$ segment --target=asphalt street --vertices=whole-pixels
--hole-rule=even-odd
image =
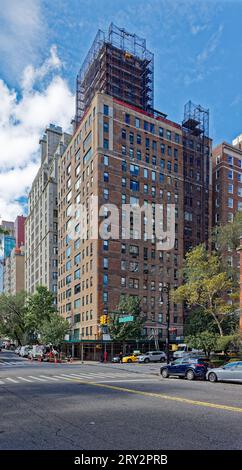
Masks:
[[[191,382],[179,379],[162,379],[159,374],[159,364],[69,364],[53,364],[33,362],[20,358],[11,352],[0,352],[0,450],[23,449],[66,449],[91,450],[112,449],[116,450],[129,449],[139,450],[152,449],[187,449],[202,450],[242,449],[242,386],[237,384],[210,383],[199,381]]]

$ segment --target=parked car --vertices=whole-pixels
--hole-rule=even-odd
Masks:
[[[111,362],[114,363],[120,363],[120,356],[115,356],[113,357]]]
[[[167,378],[171,376],[176,376],[188,379],[189,380],[193,380],[197,378],[205,379],[208,367],[208,363],[202,359],[198,358],[179,358],[170,364],[162,365],[160,371],[163,378]]]
[[[142,363],[157,362],[165,362],[167,358],[166,359],[166,354],[162,351],[149,351],[141,355],[137,356],[138,362]]]
[[[19,355],[21,347],[22,346],[17,346],[14,352],[15,352],[15,354]]]
[[[138,360],[138,355],[133,353],[128,355],[123,356],[122,361],[122,363],[128,363],[137,362]]]
[[[242,361],[239,361],[235,362],[230,362],[224,365],[217,368],[210,369],[207,371],[206,378],[211,382],[221,381],[225,381],[242,382]]]
[[[200,354],[203,352],[198,350],[190,348],[187,344],[179,344],[177,349],[173,354],[173,359],[184,358],[188,355],[191,354]]]
[[[29,351],[31,348],[31,346],[27,345],[23,346],[22,346],[20,350],[19,356],[27,358],[28,356]]]

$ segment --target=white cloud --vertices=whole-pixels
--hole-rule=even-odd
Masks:
[[[26,195],[39,167],[39,140],[49,123],[60,125],[65,131],[70,129],[70,122],[74,114],[74,97],[70,90],[66,81],[60,76],[59,72],[62,64],[58,56],[56,47],[52,46],[50,50],[50,56],[38,69],[30,65],[24,70],[21,82],[21,92],[19,96],[15,90],[11,89],[0,79],[0,100],[1,104],[0,111],[0,217],[8,220],[23,212],[21,205],[18,200],[21,196]],[[46,83],[44,89],[42,83]]]
[[[1,63],[6,77],[12,81],[12,83],[17,83],[19,76],[30,61],[32,63],[38,60],[40,51],[46,47],[46,39],[48,35],[48,30],[41,11],[41,4],[40,0],[0,0],[0,47]]]

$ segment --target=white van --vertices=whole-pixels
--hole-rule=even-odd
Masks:
[[[178,348],[173,354],[173,358],[176,359],[185,357],[190,354],[202,354],[202,351],[200,350],[194,349],[190,347],[186,344],[180,344],[179,343]]]

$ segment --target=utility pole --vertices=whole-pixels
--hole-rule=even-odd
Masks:
[[[170,351],[169,347],[170,343],[170,284],[168,283],[162,287],[162,292],[167,294],[167,302],[166,321],[166,333],[167,331],[166,338],[166,348],[167,362],[169,365],[170,359]]]

